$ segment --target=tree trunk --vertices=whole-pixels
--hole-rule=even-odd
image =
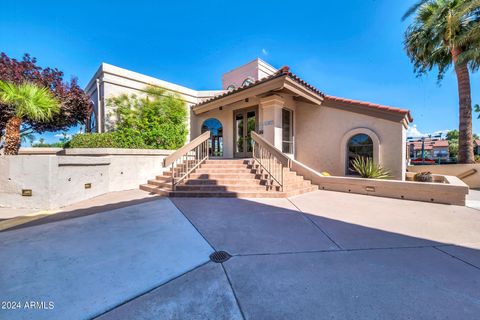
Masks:
[[[4,155],[17,155],[19,150],[20,145],[21,143],[20,130],[22,119],[14,116],[8,120],[6,126],[5,142],[5,146]]]
[[[472,132],[472,116],[471,93],[469,71],[466,63],[461,63],[457,64],[458,56],[462,51],[454,48],[452,51],[452,56],[455,68],[456,77],[457,77],[459,100],[459,136],[458,159],[458,163],[474,163],[473,141]]]

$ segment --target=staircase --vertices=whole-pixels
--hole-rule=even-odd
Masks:
[[[287,168],[283,168],[283,191],[280,186],[273,183],[267,174],[262,174],[261,167],[257,164],[253,165],[254,161],[251,159],[223,159],[213,160],[209,159],[204,161],[184,179],[181,183],[176,185],[175,190],[172,190],[172,170],[167,171],[162,175],[148,181],[148,183],[140,186],[141,190],[161,195],[173,197],[225,197],[248,198],[276,198],[287,197],[316,190],[319,187]],[[186,163],[178,164],[175,170],[180,171],[191,164]]]

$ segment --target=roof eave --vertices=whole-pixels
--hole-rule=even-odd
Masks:
[[[270,92],[276,92],[281,90],[285,90],[294,95],[302,98],[312,103],[319,105],[323,102],[323,95],[317,93],[310,90],[298,82],[291,79],[288,74],[281,74],[265,81],[254,84],[222,97],[215,98],[211,101],[207,101],[196,106],[193,106],[192,109],[195,114],[200,114],[217,108],[221,106],[225,106],[245,99],[251,97],[263,95]]]
[[[372,116],[391,121],[395,122],[399,122],[403,124],[403,126],[407,128],[409,123],[413,121],[409,111],[402,112],[395,110],[385,110],[373,108],[365,105],[348,102],[329,100],[327,99],[323,105],[327,107],[366,115],[368,116]]]
[[[219,107],[228,105],[245,99],[253,96],[257,96],[271,91],[277,91],[283,89],[284,80],[286,76],[282,76],[273,78],[268,81],[260,82],[258,84],[254,84],[237,91],[230,94],[227,94],[223,97],[213,98],[213,101],[207,101],[198,105],[192,107],[193,112],[197,115]]]

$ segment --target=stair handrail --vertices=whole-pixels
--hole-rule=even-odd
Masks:
[[[187,144],[180,148],[164,159],[163,163],[164,167],[171,167],[172,186],[172,190],[175,191],[176,185],[182,181],[203,162],[209,158],[209,150],[208,141],[211,135],[210,130],[205,132]]]
[[[284,169],[290,169],[292,164],[291,159],[258,134],[252,131],[251,135],[253,142],[253,150],[252,154],[254,163],[257,162],[260,168],[264,170],[269,178],[268,180],[272,185],[274,180],[279,186],[282,192],[284,188]]]

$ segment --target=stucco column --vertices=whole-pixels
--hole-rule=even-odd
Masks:
[[[263,130],[263,136],[266,140],[274,145],[277,149],[282,150],[282,109],[285,104],[285,100],[281,96],[277,95],[272,95],[260,99],[259,109],[261,116],[260,130]]]

